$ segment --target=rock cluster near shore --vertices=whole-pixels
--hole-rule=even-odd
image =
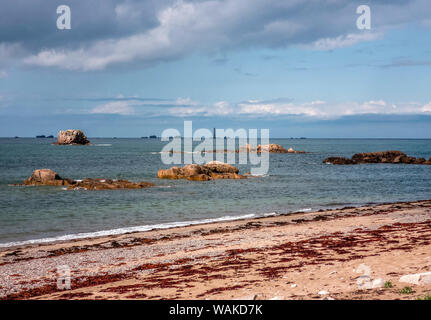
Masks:
[[[264,152],[275,153],[305,153],[305,151],[299,151],[295,150],[292,148],[286,149],[282,146],[278,144],[259,145],[255,148],[248,144],[246,144],[246,146],[238,149],[239,152],[255,152],[260,153]]]
[[[58,134],[57,142],[54,144],[61,145],[87,145],[91,144],[83,132],[84,131],[78,130],[72,130],[68,129],[70,130],[60,131]]]
[[[127,180],[98,179],[89,179],[89,178],[81,180],[63,179],[55,172],[49,169],[39,169],[34,171],[30,178],[24,180],[24,185],[41,186],[66,186],[70,190],[80,189],[89,190],[104,190],[127,189],[140,189],[154,186],[154,184],[147,182],[131,182]]]
[[[181,168],[179,167],[173,167],[169,169],[165,170],[158,170],[158,179],[186,179],[192,181],[206,181],[220,179],[243,179],[247,177],[239,174],[239,169],[229,164],[224,163],[216,161],[212,161],[204,165],[192,164],[186,166]]]
[[[404,153],[400,151],[384,151],[382,152],[360,153],[356,154],[350,159],[342,157],[330,157],[325,159],[322,163],[328,163],[338,165],[353,165],[358,164],[381,163],[404,164],[418,164],[431,165],[431,157],[428,161],[424,158],[417,158],[408,156]]]

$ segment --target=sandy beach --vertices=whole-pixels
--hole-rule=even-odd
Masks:
[[[192,226],[96,238],[9,248],[2,248],[0,252],[0,299],[7,299],[365,299],[418,299],[431,292],[431,284],[417,285],[399,282],[401,275],[431,272],[431,200],[423,201],[385,204],[354,208],[347,208],[309,213],[294,213],[286,215]],[[61,290],[57,288],[58,266],[67,266],[71,273],[71,290]],[[360,283],[381,279],[393,286],[368,289],[361,287]],[[412,287],[412,293],[400,293],[405,286]],[[369,269],[369,278],[364,280],[365,270]]]

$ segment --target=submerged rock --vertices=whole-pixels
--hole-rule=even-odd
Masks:
[[[286,150],[284,147],[278,144],[259,145],[255,148],[248,144],[245,145],[247,146],[239,148],[238,152],[255,152],[260,153],[264,152],[273,153],[305,153],[305,151],[298,151],[293,149],[292,147]]]
[[[331,157],[327,158],[322,162],[325,163],[340,165],[352,165],[357,164],[380,163],[391,163],[396,164],[400,163],[407,164],[422,164],[431,165],[431,159],[427,161],[423,158],[417,158],[408,156],[404,153],[400,151],[385,151],[381,152],[361,153],[356,154],[350,159],[342,157]]]
[[[72,130],[68,129],[70,130],[60,131],[58,134],[57,142],[54,144],[61,145],[88,145],[91,143],[90,142],[85,135],[81,130]]]
[[[88,178],[81,181],[77,181],[72,185],[68,187],[69,191],[70,189],[99,190],[104,190],[127,189],[140,189],[144,188],[153,187],[154,184],[147,182],[131,182],[127,180],[122,180],[100,179],[88,179]]]
[[[204,165],[191,164],[181,168],[179,167],[171,167],[170,169],[162,170],[158,170],[158,179],[186,179],[192,181],[206,181],[218,179],[243,179],[247,177],[239,174],[239,169],[229,164],[221,162],[216,161],[212,161]]]
[[[38,169],[33,172],[32,176],[28,179],[24,180],[24,185],[43,186],[67,186],[68,190],[80,189],[89,190],[104,190],[127,189],[140,189],[154,186],[154,184],[147,182],[131,182],[127,180],[96,179],[89,179],[89,178],[81,180],[63,179],[55,172],[49,169]]]

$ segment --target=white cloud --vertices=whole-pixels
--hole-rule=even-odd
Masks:
[[[316,50],[325,51],[352,46],[360,42],[364,42],[373,41],[383,38],[383,33],[366,33],[362,33],[342,35],[334,38],[323,38],[316,41],[310,47]]]
[[[195,101],[194,101],[188,97],[186,98],[180,98],[182,97],[178,98],[177,99],[175,103],[178,105],[187,105],[194,106],[199,105],[199,102]]]
[[[127,115],[131,115],[135,113],[135,110],[133,106],[139,102],[135,101],[131,100],[132,101],[117,101],[109,102],[105,104],[97,106],[90,111],[90,113],[95,114],[110,114]]]
[[[429,103],[424,106],[423,105],[422,112],[427,113],[425,112],[431,113],[431,102],[429,102]]]
[[[331,9],[318,2],[308,4],[319,13],[312,20],[307,13],[308,7],[302,0],[283,1],[267,0],[236,0],[187,2],[179,0],[161,10],[156,15],[158,24],[154,27],[131,35],[95,41],[90,45],[71,50],[56,48],[44,49],[23,59],[25,64],[82,71],[101,70],[111,65],[139,61],[148,64],[178,58],[197,51],[217,52],[221,49],[256,47],[285,47],[298,45],[318,50],[330,50],[354,45],[360,42],[376,40],[383,35],[379,33],[353,33],[355,24],[345,19],[333,19],[338,15],[344,16],[351,15],[354,20],[355,6],[347,1],[344,5],[338,4]],[[131,19],[138,15],[140,5],[132,2],[116,6],[116,18],[124,20],[125,16],[133,12]]]
[[[174,116],[184,117],[191,116],[267,116],[298,115],[312,117],[316,117],[322,119],[331,119],[343,116],[367,114],[420,114],[426,112],[431,112],[431,102],[424,107],[419,103],[412,102],[406,103],[391,104],[383,100],[373,100],[362,102],[354,102],[332,103],[320,100],[301,103],[283,102],[268,103],[258,100],[252,100],[233,105],[225,101],[221,101],[209,106],[203,106],[180,108],[170,108],[168,113]]]

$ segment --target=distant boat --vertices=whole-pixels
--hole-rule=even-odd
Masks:
[[[156,135],[152,135],[148,138],[153,139],[157,139],[157,136]]]
[[[13,138],[17,139],[20,137],[16,136]]]
[[[36,138],[46,138],[46,136],[44,135],[37,135]]]

